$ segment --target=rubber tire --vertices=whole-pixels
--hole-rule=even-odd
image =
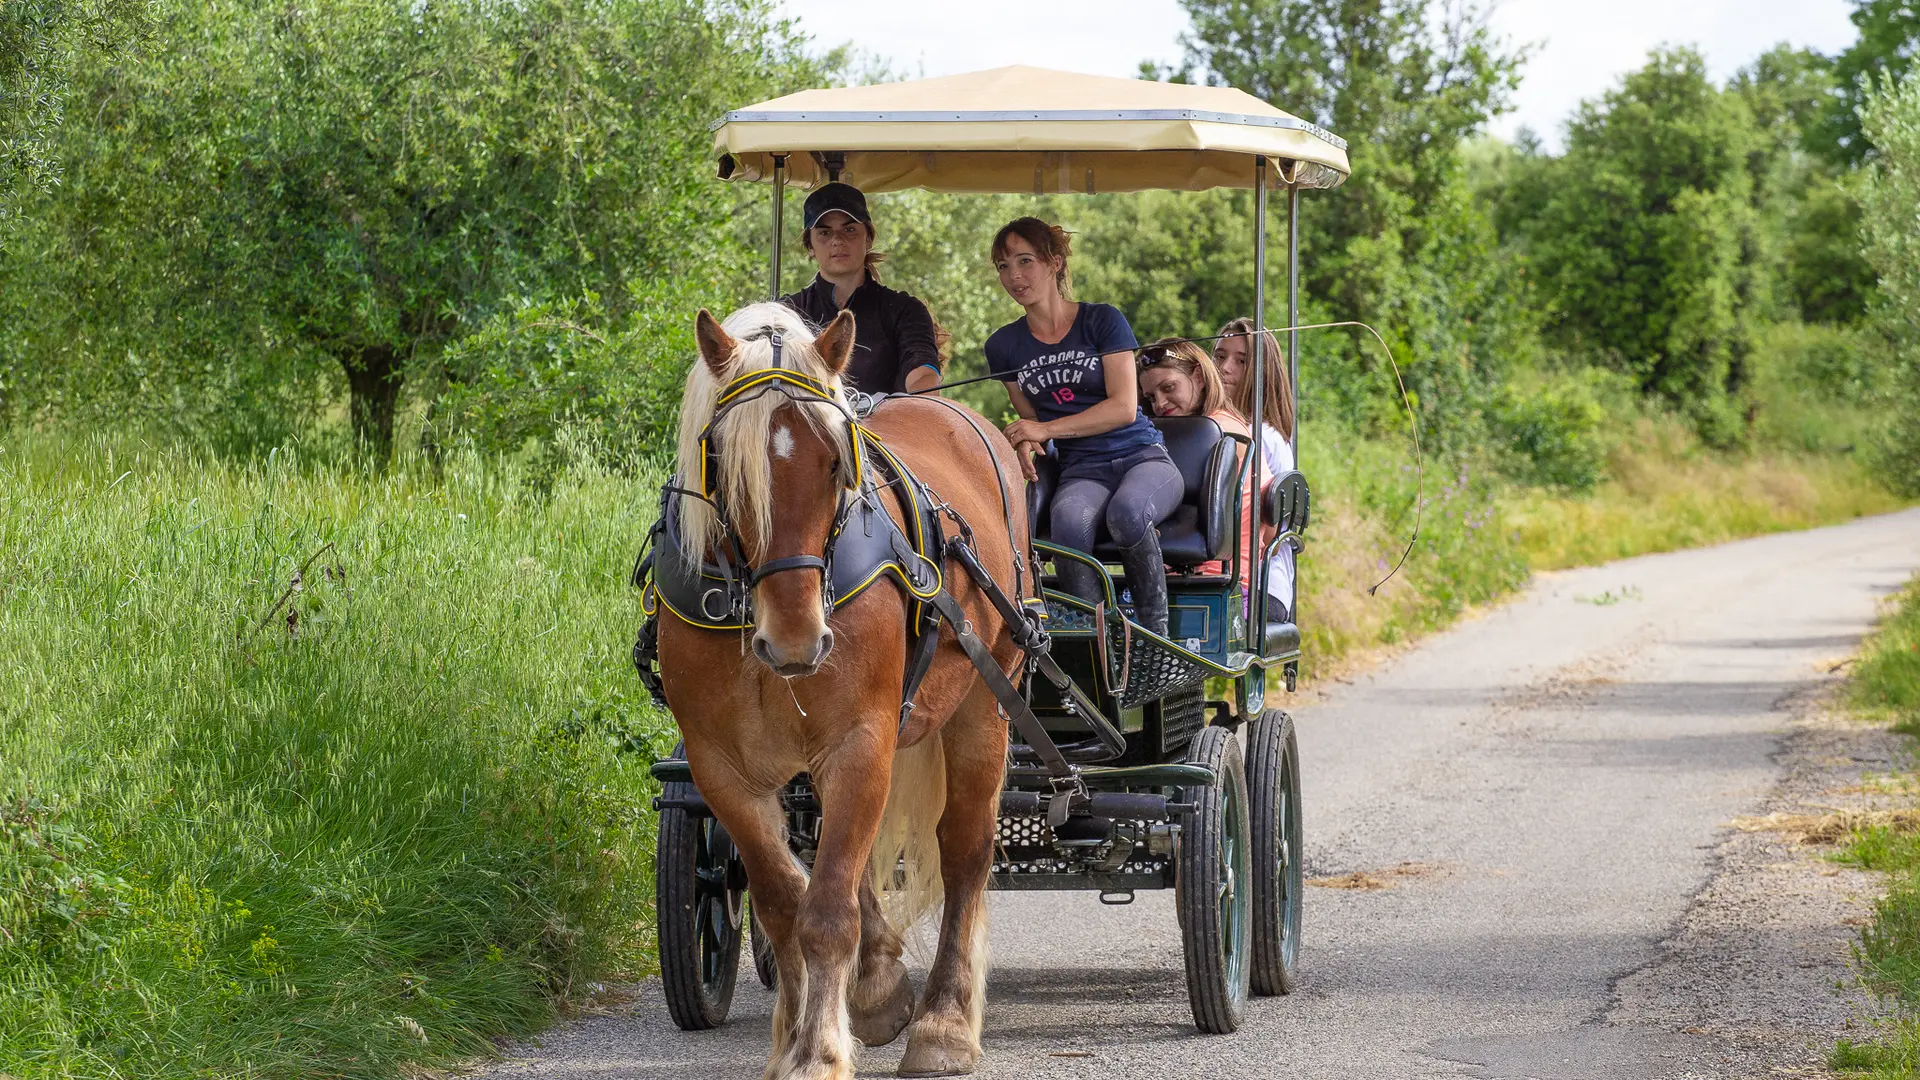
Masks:
[[[752,915],[751,903],[749,906],[750,940],[754,967],[758,980],[765,989],[772,990],[777,987],[778,972],[777,965],[771,944],[757,918]]]
[[[1185,818],[1176,861],[1176,887],[1189,996],[1195,1023],[1203,1033],[1226,1034],[1237,1030],[1243,1017],[1249,991],[1250,948],[1249,903],[1246,887],[1250,874],[1249,800],[1241,750],[1233,733],[1221,726],[1203,728],[1189,748],[1187,761],[1208,766],[1216,775],[1215,784],[1182,788],[1181,800],[1196,806]]]
[[[727,1017],[736,987],[744,925],[744,875],[739,873],[737,852],[723,825],[713,816],[667,807],[660,810],[656,865],[656,909],[663,993],[673,1022],[684,1031],[707,1030],[720,1026]],[[687,800],[696,794],[692,784],[670,782],[663,787],[664,801]]]
[[[1289,715],[1270,708],[1248,726],[1246,771],[1251,815],[1252,919],[1251,988],[1256,995],[1288,995],[1297,987],[1301,916],[1304,887],[1299,756],[1296,733]]]

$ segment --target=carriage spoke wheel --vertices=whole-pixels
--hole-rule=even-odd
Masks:
[[[1185,818],[1177,859],[1177,894],[1190,1002],[1197,1027],[1208,1033],[1230,1033],[1239,1027],[1249,990],[1252,893],[1249,794],[1240,747],[1232,733],[1221,726],[1202,729],[1189,751],[1188,761],[1211,767],[1216,777],[1214,784],[1183,789],[1182,800],[1195,806]]]
[[[1303,842],[1297,739],[1291,717],[1278,710],[1267,710],[1249,726],[1246,768],[1251,820],[1252,857],[1251,894],[1251,988],[1258,995],[1291,994],[1297,983],[1303,885]]]
[[[716,818],[668,806],[660,810],[656,868],[656,905],[663,993],[675,1024],[684,1030],[704,1030],[719,1026],[727,1016],[735,989],[744,929],[745,876],[729,834]],[[689,800],[695,792],[691,784],[664,784],[663,801]]]

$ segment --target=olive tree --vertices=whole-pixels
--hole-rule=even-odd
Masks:
[[[1877,147],[1878,157],[1864,177],[1861,187],[1867,255],[1879,276],[1874,318],[1892,342],[1897,384],[1895,407],[1887,411],[1893,420],[1882,463],[1890,480],[1910,494],[1920,494],[1920,208],[1920,75],[1910,74],[1898,83],[1885,83],[1869,97],[1862,113],[1864,135]]]
[[[155,49],[139,63],[96,65],[85,82],[89,122],[67,140],[72,183],[46,200],[51,226],[40,238],[51,308],[76,295],[60,337],[79,329],[102,343],[91,363],[114,363],[135,350],[189,383],[204,365],[281,373],[273,387],[325,374],[345,385],[355,434],[381,452],[391,443],[403,385],[412,373],[435,372],[446,344],[528,299],[596,295],[613,318],[658,284],[720,274],[731,242],[723,200],[711,196],[708,122],[722,109],[780,86],[798,55],[790,34],[758,0],[465,0],[316,0],[288,5],[170,0],[161,13]],[[83,267],[91,280],[61,282],[60,266]]]

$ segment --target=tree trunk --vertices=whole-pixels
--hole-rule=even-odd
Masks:
[[[379,345],[359,349],[339,357],[349,382],[351,419],[355,436],[383,459],[391,453],[397,402],[402,383],[402,365],[399,351],[390,346]]]

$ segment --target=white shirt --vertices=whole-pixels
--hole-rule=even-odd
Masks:
[[[1294,452],[1285,437],[1273,425],[1263,425],[1261,431],[1262,460],[1263,472],[1261,479],[1263,488],[1279,475],[1295,468]],[[1267,595],[1285,602],[1290,613],[1295,609],[1295,555],[1290,545],[1283,544],[1268,562]]]

